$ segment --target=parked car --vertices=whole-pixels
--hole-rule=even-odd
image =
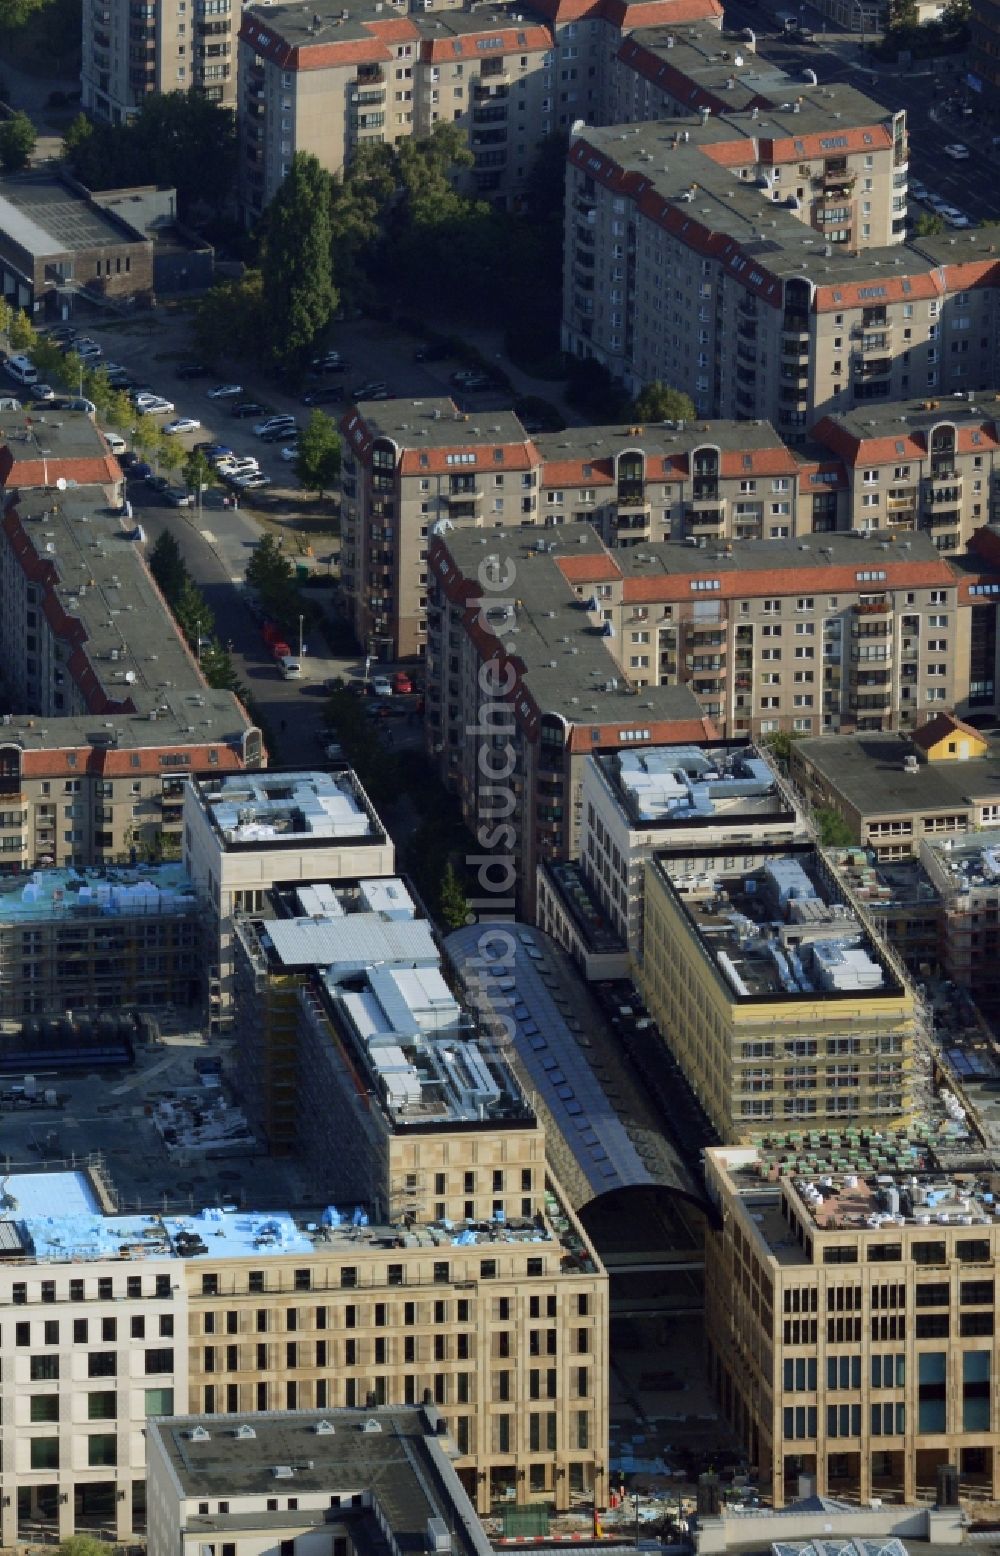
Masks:
[[[404,671],[398,671],[392,676],[391,680],[393,693],[397,695],[407,695],[412,693],[414,688],[409,676]]]
[[[104,354],[101,346],[95,341],[88,337],[77,337],[69,348],[74,353],[85,360],[97,360]]]
[[[372,399],[383,393],[388,394],[387,385],[382,381],[371,381],[356,385],[351,390],[351,399],[360,400]]]
[[[253,401],[243,401],[235,404],[229,408],[229,414],[235,419],[250,419],[267,415],[270,409],[263,404]]]
[[[948,226],[954,229],[963,229],[971,227],[972,223],[966,215],[955,207],[947,207],[940,213]]]
[[[200,421],[196,418],[184,416],[167,423],[163,428],[164,433],[170,435],[193,432],[199,430],[201,426]]]
[[[282,448],[281,453],[282,460],[288,462],[294,462],[298,457],[299,451],[297,443],[290,443],[289,445]]]
[[[278,431],[290,431],[297,426],[294,417],[288,414],[271,416],[267,419],[254,425],[253,431],[256,436],[261,437],[271,432]]]
[[[163,493],[168,489],[169,481],[166,476],[151,471],[145,478],[146,484],[154,491]]]
[[[139,393],[133,396],[133,402],[137,410],[145,414],[163,414],[173,412],[175,408],[174,403],[158,395],[147,393]]]
[[[388,677],[382,676],[375,676],[371,682],[371,694],[377,697],[391,697],[393,694],[393,687],[391,682]]]
[[[207,459],[211,460],[232,454],[233,450],[229,446],[211,440],[198,442],[193,445],[193,452],[203,453]]]
[[[295,680],[303,678],[303,667],[301,661],[289,655],[281,658],[279,662],[279,668],[284,680]]]
[[[954,143],[944,146],[943,150],[945,154],[954,160],[959,161],[967,160],[970,156],[969,150],[964,144],[958,143]]]
[[[261,472],[257,471],[238,474],[230,478],[230,484],[242,490],[261,490],[271,485],[271,478]]]
[[[244,389],[241,385],[233,383],[223,383],[207,391],[207,397],[211,399],[218,399],[233,398],[242,394]]]
[[[56,396],[56,391],[52,386],[46,383],[35,383],[31,388],[31,394],[34,401],[39,402],[45,402],[55,400]]]
[[[101,433],[111,453],[117,456],[127,456],[127,444],[125,439],[116,432],[101,429]],[[124,458],[119,461],[124,465]]]
[[[168,487],[164,494],[167,502],[172,506],[179,508],[193,507],[195,500],[193,494],[180,488]]]
[[[282,638],[278,638],[270,644],[272,656],[279,663],[283,659],[292,657],[292,652],[290,647]]]
[[[138,460],[134,460],[127,469],[127,475],[129,479],[137,481],[141,480],[146,481],[153,473],[152,468],[148,463]]]
[[[339,401],[344,398],[344,391],[340,386],[326,385],[310,391],[302,397],[303,405],[311,407]]]

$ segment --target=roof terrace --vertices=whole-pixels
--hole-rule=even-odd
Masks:
[[[694,934],[737,1000],[810,1000],[901,993],[901,982],[882,948],[878,946],[852,904],[844,900],[847,894],[816,849],[807,844],[779,850],[742,850],[739,864],[721,849],[658,856],[656,866],[688,920]]]
[[[225,851],[291,844],[324,846],[339,840],[367,838],[374,842],[380,840],[383,831],[352,771],[330,773],[318,771],[287,772],[250,772],[214,780],[197,780],[195,786],[199,801]]]
[[[235,932],[256,970],[316,970],[316,998],[367,1074],[371,1087],[395,1127],[504,1118],[534,1124],[534,1117],[509,1066],[493,1046],[482,1045],[476,1017],[456,1000],[442,974],[440,954],[429,921],[419,917],[405,884],[397,878],[293,886],[274,893],[277,908],[290,912],[289,918],[239,919]]]
[[[795,806],[764,756],[752,744],[735,747],[708,747],[683,745],[619,751],[595,759],[632,825],[664,827],[734,821],[795,820]]]

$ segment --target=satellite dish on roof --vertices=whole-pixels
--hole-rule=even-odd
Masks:
[[[58,491],[66,491],[68,483],[65,477],[59,477],[55,483]]]

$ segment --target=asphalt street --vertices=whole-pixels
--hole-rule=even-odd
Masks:
[[[980,155],[955,163],[943,150],[945,144],[957,142],[978,148],[994,163],[999,153],[990,144],[992,136],[974,121],[949,112],[943,104],[960,86],[964,68],[960,55],[933,61],[916,61],[908,67],[885,66],[865,52],[860,35],[826,34],[824,19],[810,5],[765,5],[733,0],[725,6],[725,28],[730,31],[751,27],[757,38],[757,52],[795,77],[810,68],[821,84],[845,81],[891,110],[907,110],[910,142],[910,176],[964,212],[975,222],[1000,217],[1000,197],[994,177],[985,177]],[[796,45],[782,39],[775,11],[792,7],[800,13],[804,25],[818,33],[815,43]],[[911,200],[911,215],[919,216],[925,208]]]

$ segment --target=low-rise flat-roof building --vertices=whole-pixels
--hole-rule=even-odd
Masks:
[[[800,1475],[809,1475],[819,1496],[843,1494],[861,1503],[935,1501],[939,1466],[956,1465],[962,1496],[993,1501],[1000,1492],[1000,1433],[992,1383],[998,1364],[993,1273],[1000,1235],[993,1174],[970,1162],[968,1172],[941,1165],[929,1121],[908,1135],[876,1131],[772,1136],[755,1149],[710,1149],[706,1154],[706,1187],[718,1213],[707,1240],[706,1317],[712,1375],[723,1411],[737,1429],[777,1508],[795,1500]]]
[[[34,170],[0,182],[0,276],[5,296],[32,316],[58,316],[62,305],[81,292],[114,300],[153,298],[153,246],[145,234],[102,204],[80,186],[46,170]]]
[[[779,1123],[820,1130],[845,1123],[892,1128],[908,1121],[912,1111],[913,1051],[918,1029],[918,1008],[900,963],[878,938],[847,886],[810,842],[770,844],[727,842],[658,854],[647,864],[641,986],[651,1014],[721,1137],[730,1141],[752,1139]]]
[[[921,839],[960,835],[1000,823],[1000,742],[976,730],[976,742],[983,742],[983,755],[974,754],[970,737],[954,736],[956,748],[963,743],[967,753],[964,759],[955,751],[948,760],[926,761],[925,754],[906,735],[840,735],[793,742],[790,754],[790,776],[815,807],[830,808],[846,821],[859,844],[871,848],[878,860],[898,860],[917,855]]]
[[[452,1463],[454,1448],[446,1418],[433,1405],[347,1410],[247,1413],[237,1425],[222,1416],[178,1416],[149,1423],[149,1556],[203,1556],[205,1542],[233,1545],[233,1556],[257,1556],[288,1541],[301,1551],[318,1550],[321,1541],[339,1556],[353,1556],[374,1549],[408,1554],[426,1550],[454,1556],[491,1556],[492,1548]]]
[[[335,772],[303,771],[244,774],[237,778],[194,777],[184,789],[184,862],[196,889],[210,907],[218,935],[218,953],[210,972],[214,1021],[229,1020],[233,991],[232,923],[235,912],[260,913],[270,890],[277,885],[306,886],[314,882],[380,877],[393,872],[394,847],[355,774],[345,769]]]
[[[626,939],[619,933],[579,862],[571,860],[544,860],[538,864],[536,886],[536,921],[540,929],[546,932],[574,958],[588,980],[599,981],[629,977],[630,953]]]
[[[592,756],[584,766],[580,864],[598,899],[636,958],[642,955],[643,899],[646,862],[662,849],[683,851],[688,845],[719,846],[731,839],[736,843],[777,843],[808,835],[809,828],[790,791],[771,764],[766,749],[747,744],[654,747]]]

